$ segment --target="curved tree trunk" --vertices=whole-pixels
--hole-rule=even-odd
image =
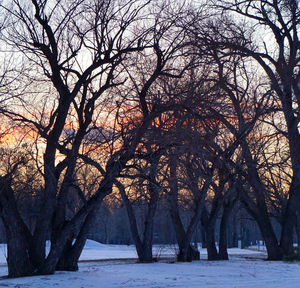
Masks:
[[[158,183],[156,182],[157,168],[158,163],[160,158],[160,154],[153,156],[152,163],[150,163],[150,172],[148,176],[149,177],[148,190],[150,197],[148,208],[144,225],[143,230],[143,239],[141,239],[139,233],[135,214],[133,210],[132,204],[128,198],[125,191],[124,186],[119,182],[115,179],[114,183],[118,188],[126,208],[131,230],[132,237],[135,243],[138,256],[139,262],[144,263],[148,263],[153,262],[152,245],[153,247],[153,232],[154,218],[156,211],[158,203],[159,197],[159,192],[160,188]]]
[[[186,230],[185,230],[179,214],[178,210],[171,211],[171,217],[174,229],[175,229],[176,237],[178,244],[179,251],[177,256],[177,260],[181,262],[190,262],[194,260],[200,260],[200,253],[197,246],[191,245],[191,240],[196,226],[199,221],[200,215],[201,215],[199,205],[196,205],[198,208],[195,213],[190,222]]]
[[[78,236],[74,244],[72,246],[72,239],[69,240],[68,239],[63,252],[57,264],[56,269],[56,270],[69,271],[77,271],[78,269],[78,261],[86,242],[87,238],[87,234]]]
[[[268,257],[269,260],[282,260],[283,255],[282,250],[278,244],[278,242],[268,215],[266,207],[262,206],[263,207],[257,207],[253,200],[248,197],[245,193],[241,194],[242,198],[242,202],[245,208],[252,217],[254,218],[258,225],[266,245]]]
[[[248,175],[248,180],[253,190],[255,198],[255,202],[242,187],[240,184],[242,195],[243,199],[242,200],[245,207],[248,212],[256,221],[260,229],[262,235],[266,244],[267,251],[269,260],[281,260],[283,256],[283,252],[281,248],[278,244],[278,242],[268,214],[268,209],[265,197],[266,191],[265,187],[260,178],[259,174],[257,170],[257,163],[252,157],[250,149],[247,143],[244,141],[242,146],[243,152],[244,157],[246,162]],[[287,227],[286,226],[282,228],[284,231]],[[285,232],[284,235],[288,235]]]
[[[126,208],[129,221],[130,229],[133,240],[135,244],[138,256],[140,260],[143,259],[143,249],[142,242],[139,235],[136,219],[133,209],[133,208],[126,194],[124,186],[118,181],[116,180],[115,179],[114,183],[117,187],[118,188],[122,198],[124,204]]]
[[[89,230],[93,223],[95,219],[95,215],[98,210],[99,209],[95,209],[86,217],[84,223],[81,228],[79,232],[80,233],[76,233],[77,235],[75,238],[71,237],[67,241],[65,245],[64,250],[57,264],[56,269],[56,270],[71,271],[77,271],[78,269],[78,261],[86,242]],[[74,239],[75,241],[73,245],[73,243]]]
[[[200,217],[201,213],[200,208],[200,199],[196,206],[196,211],[186,231],[180,217],[178,203],[178,181],[176,173],[176,159],[172,157],[169,162],[170,168],[170,177],[169,181],[170,191],[168,199],[170,207],[170,213],[172,222],[175,232],[176,238],[178,245],[179,251],[177,255],[177,260],[183,262],[189,262],[195,260],[200,260],[200,254],[197,247],[192,247],[190,243],[193,234]]]
[[[177,255],[177,261],[184,262],[190,262],[194,260],[200,260],[200,253],[197,248],[198,247],[193,247],[190,243],[190,238],[191,238],[185,231],[180,217],[178,211],[171,211],[171,217],[177,240],[179,251]]]
[[[133,209],[132,205],[125,192],[124,187],[121,187],[122,183],[119,183],[118,187],[125,205],[127,210],[127,215],[128,215],[131,233],[135,244],[138,256],[139,262],[144,263],[148,263],[153,261],[152,249],[153,241],[153,226],[154,216],[156,209],[157,203],[150,203],[148,209],[146,217],[143,236],[143,240],[140,238],[137,224],[135,215]]]
[[[270,221],[267,221],[267,219],[259,219],[257,222],[265,242],[268,255],[268,260],[282,260],[283,255],[282,250],[279,246],[278,243],[277,239]]]

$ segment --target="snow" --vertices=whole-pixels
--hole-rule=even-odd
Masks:
[[[265,261],[265,252],[237,248],[229,249],[230,261],[212,261],[202,260],[189,263],[176,263],[172,260],[175,250],[175,246],[154,246],[154,255],[162,257],[170,256],[168,260],[164,258],[158,262],[149,264],[137,264],[136,259],[136,254],[134,246],[118,245],[104,245],[89,240],[82,254],[78,272],[58,272],[53,275],[29,277],[13,279],[0,279],[0,287],[29,287],[34,288],[49,287],[96,288],[100,287],[107,288],[136,288],[140,287],[151,288],[184,287],[191,288],[195,287],[226,288],[240,287],[247,288],[267,287],[274,288],[278,287],[300,288],[300,264],[277,261]],[[5,263],[5,245],[1,245],[0,250],[0,276],[7,275],[7,270]],[[201,249],[201,258],[206,259],[207,255],[205,250]]]

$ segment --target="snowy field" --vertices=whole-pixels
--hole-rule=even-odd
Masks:
[[[1,278],[0,287],[38,288],[43,287],[100,288],[136,288],[140,287],[151,288],[181,287],[186,288],[192,287],[227,288],[231,287],[246,288],[275,287],[300,288],[300,263],[274,262],[264,261],[265,252],[234,248],[229,250],[230,261],[207,261],[206,251],[202,248],[200,252],[202,260],[189,263],[173,263],[175,248],[158,246],[154,247],[154,255],[162,259],[158,262],[150,264],[136,264],[136,253],[133,246],[117,245],[104,245],[89,240],[81,257],[80,268],[78,272],[58,272],[54,275],[9,279]],[[0,276],[7,275],[5,260],[5,247],[0,245]],[[167,261],[164,257],[169,257]]]

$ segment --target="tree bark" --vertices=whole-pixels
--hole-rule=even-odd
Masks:
[[[282,250],[278,244],[278,242],[272,226],[269,220],[269,217],[268,219],[264,218],[265,219],[260,219],[257,221],[261,232],[265,242],[268,255],[268,260],[282,260],[283,255]]]
[[[208,213],[207,209],[205,206],[203,207],[202,220],[204,224],[206,236],[208,260],[219,260],[219,256],[216,248],[215,241],[215,226],[220,207],[221,207],[220,202],[220,196],[221,196],[219,192],[223,189],[219,189],[221,190],[217,192],[216,193],[213,199],[212,206],[210,213]]]
[[[207,211],[206,207],[203,208],[202,217],[201,215],[202,219],[204,225],[206,242],[206,246],[208,258],[208,260],[219,260],[218,254],[215,243],[215,219],[214,215],[208,215],[208,211]]]
[[[14,195],[9,183],[2,177],[0,180],[0,185],[1,189],[0,194],[0,200],[1,216],[5,228],[7,243],[7,253],[8,275],[10,277],[21,277],[30,275],[34,275],[35,267],[31,257],[30,249],[31,235],[26,225],[21,217],[19,213]]]
[[[28,240],[24,236],[22,232],[18,231],[18,228],[12,226],[6,230],[7,240],[7,258],[8,272],[8,276],[12,278],[15,277],[22,277],[26,276],[33,275],[35,270],[31,260],[30,261],[29,254]]]
[[[177,240],[179,251],[177,255],[177,261],[184,262],[190,262],[194,260],[200,260],[200,254],[197,248],[190,245],[190,238],[191,238],[185,231],[180,217],[178,211],[171,211],[171,217]]]
[[[219,260],[219,256],[216,248],[215,241],[215,227],[214,223],[210,223],[210,224],[206,231],[207,237],[207,248],[208,260],[210,261]]]
[[[200,260],[200,253],[197,247],[193,246],[189,243],[188,245],[181,245],[181,247],[179,247],[179,252],[177,255],[177,261],[182,262],[190,262],[196,260]]]
[[[225,202],[223,206],[223,214],[221,219],[219,237],[219,259],[222,260],[228,260],[227,243],[227,225],[228,221],[233,205],[228,201],[229,202]]]
[[[152,262],[153,260],[152,250],[153,240],[153,228],[154,216],[156,211],[158,200],[158,188],[156,187],[149,187],[151,197],[150,202],[148,206],[148,211],[146,217],[143,236],[143,245],[142,243],[143,251],[143,256],[140,260],[140,256],[139,258],[140,262]],[[152,183],[148,185],[152,186]]]
[[[56,270],[71,271],[78,271],[78,261],[86,242],[90,228],[93,224],[98,209],[94,209],[86,218],[79,232],[76,231],[75,235],[73,235],[68,239],[65,245],[62,255],[61,255],[56,267]],[[72,236],[76,236],[74,239]],[[73,241],[75,241],[74,243],[73,245]]]
[[[124,186],[119,182],[120,181],[115,180],[114,183],[117,187],[118,188],[122,198],[124,204],[126,208],[131,232],[136,248],[139,259],[143,260],[143,248],[141,239],[140,239],[137,225],[136,218],[134,213],[133,208],[128,197],[127,197]]]

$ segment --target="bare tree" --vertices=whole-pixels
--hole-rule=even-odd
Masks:
[[[229,167],[244,177],[251,187],[251,189],[240,189],[240,199],[247,209],[250,214],[255,218],[261,230],[261,232],[266,242],[269,259],[280,259],[282,255],[279,249],[275,233],[271,224],[267,200],[269,192],[261,177],[260,168],[258,163],[261,158],[255,149],[258,149],[259,141],[264,138],[259,138],[258,127],[261,123],[258,119],[266,119],[267,114],[273,111],[271,96],[271,91],[262,89],[265,85],[255,83],[256,81],[247,70],[247,64],[240,59],[225,53],[220,55],[218,52],[214,52],[213,56],[216,60],[218,72],[218,86],[227,98],[226,103],[232,107],[229,110],[217,111],[214,107],[213,110],[218,113],[216,115],[228,130],[234,138],[233,147],[239,148],[239,152],[244,162],[244,165],[235,160],[231,163]],[[267,149],[267,145],[265,141],[260,141],[261,150]],[[228,57],[231,57],[229,61],[231,68],[227,66]],[[233,120],[228,120],[228,117],[233,117]],[[256,137],[250,137],[251,134]]]
[[[215,23],[210,22],[207,26],[208,30],[213,31],[215,37],[209,37],[213,46],[224,51],[228,48],[231,52],[253,60],[261,67],[263,72],[268,77],[270,88],[275,92],[273,99],[279,100],[281,110],[284,116],[285,123],[285,127],[276,125],[280,132],[287,137],[289,145],[290,154],[292,165],[293,176],[289,192],[289,198],[285,212],[280,243],[280,247],[283,255],[288,255],[293,253],[293,231],[295,219],[295,214],[299,200],[299,169],[300,165],[299,152],[299,131],[298,127],[299,123],[299,73],[298,69],[299,61],[299,47],[298,42],[299,34],[299,1],[262,1],[254,0],[252,1],[211,1],[211,7],[216,11],[222,11],[220,18],[216,17]],[[234,16],[238,16],[234,22],[233,18]],[[204,32],[202,36],[207,37]],[[219,27],[215,26],[216,22]]]
[[[17,223],[9,228],[21,237],[8,237],[9,251],[14,251],[14,256],[8,258],[9,276],[13,277],[37,273],[53,273],[69,239],[73,237],[78,227],[82,227],[72,248],[77,255],[74,259],[79,257],[78,252],[84,243],[87,227],[93,212],[105,196],[111,192],[114,179],[133,156],[135,149],[152,120],[162,112],[156,107],[149,108],[146,98],[150,87],[162,71],[166,62],[158,43],[163,31],[150,34],[155,36],[148,39],[145,24],[140,31],[136,26],[147,15],[146,8],[149,2],[126,1],[122,4],[115,1],[106,2],[102,1],[56,1],[51,4],[47,2],[34,0],[26,6],[17,0],[10,4],[1,6],[2,11],[8,14],[7,28],[2,31],[2,41],[15,50],[16,55],[24,55],[24,64],[28,67],[27,73],[23,69],[21,84],[25,87],[18,98],[20,110],[8,109],[4,110],[5,114],[16,122],[21,122],[33,128],[44,142],[43,169],[45,185],[43,196],[44,202],[33,233],[20,220],[19,211],[13,208],[10,216],[4,217],[6,223]],[[122,101],[122,109],[126,109],[127,105],[121,96],[117,99],[107,92],[125,83],[122,73],[125,69],[121,64],[129,53],[139,52],[148,47],[153,50],[157,64],[151,76],[139,92],[136,99],[140,108],[139,117],[134,128],[129,129],[121,148],[112,150],[104,169],[99,164],[95,165],[102,171],[102,178],[96,191],[77,212],[71,220],[66,221],[65,206],[70,188],[73,184],[77,159],[81,158],[89,164],[96,164],[80,153],[82,144],[91,129],[95,113],[99,113],[99,102],[103,101],[110,104]],[[39,109],[35,106],[29,107],[32,90],[38,95],[34,100],[39,100]],[[46,258],[45,243],[51,233],[51,250]],[[72,119],[75,115],[76,129],[66,129]],[[65,155],[59,163],[55,160],[58,152]],[[103,135],[112,143],[115,134]],[[64,269],[74,269],[74,262]],[[13,191],[8,189],[11,199],[13,201]],[[72,131],[72,137],[67,136],[66,131]],[[117,103],[115,111],[119,111],[121,106]],[[56,96],[51,99],[51,94]]]

